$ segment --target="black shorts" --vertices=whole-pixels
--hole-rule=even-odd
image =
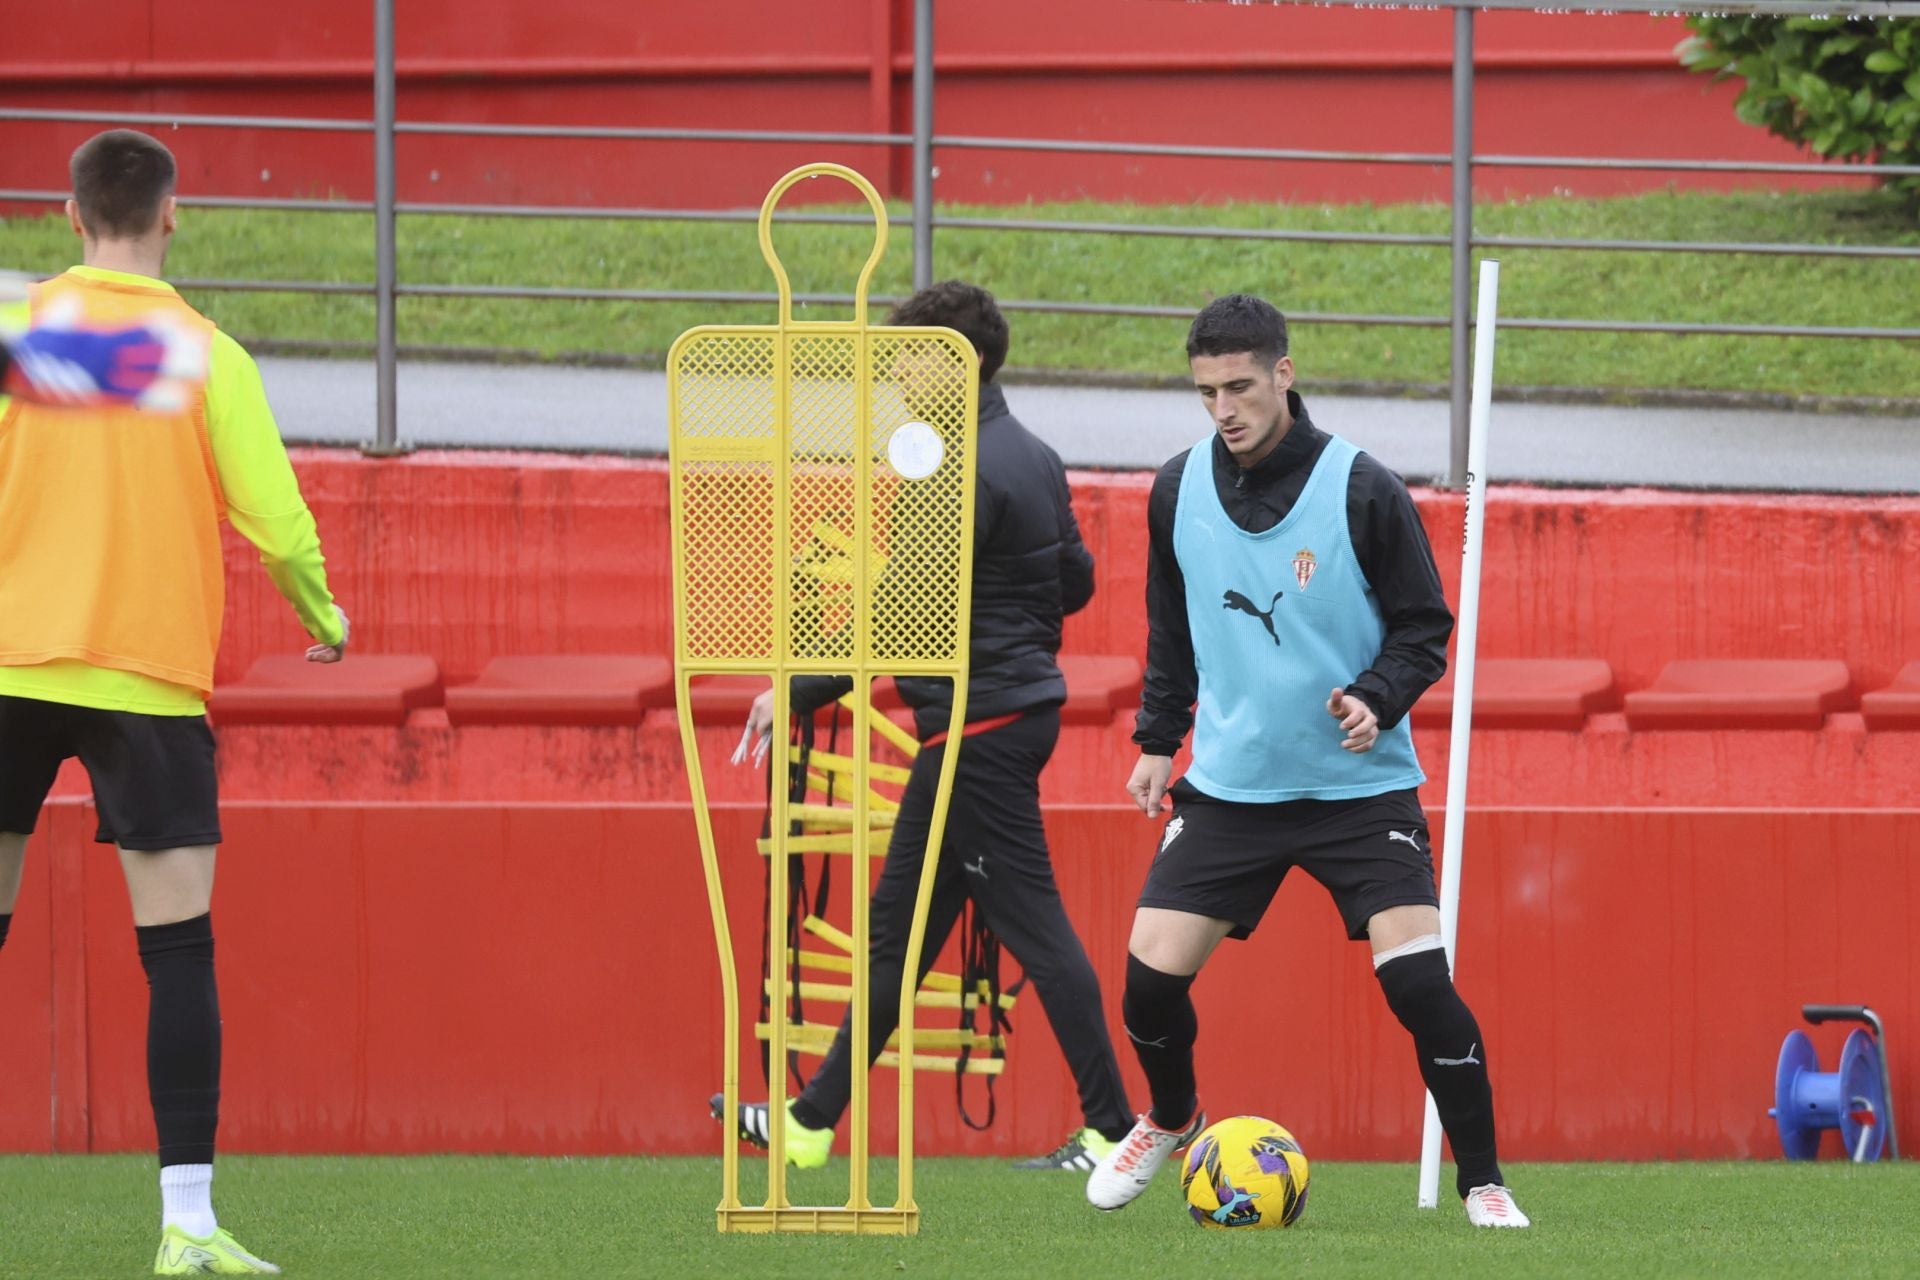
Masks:
[[[1244,803],[1223,801],[1201,794],[1183,778],[1170,789],[1174,807],[1137,905],[1186,912],[1231,922],[1230,938],[1250,937],[1288,871],[1297,865],[1330,891],[1351,939],[1366,938],[1368,920],[1379,911],[1399,905],[1438,905],[1425,816],[1414,789],[1356,799]]]
[[[78,755],[91,779],[100,820],[96,840],[147,851],[220,843],[214,739],[203,716],[163,716],[80,707],[34,699],[0,696],[0,831],[32,834],[41,808],[64,759]]]

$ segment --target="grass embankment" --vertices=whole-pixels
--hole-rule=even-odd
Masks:
[[[937,273],[985,282],[1003,298],[1114,302],[1196,308],[1215,294],[1245,289],[1268,295],[1290,312],[1443,315],[1449,306],[1446,247],[1331,245],[944,229],[935,236]],[[1920,260],[1859,260],[1577,251],[1503,250],[1501,316],[1903,328],[1920,325]],[[772,288],[750,224],[634,223],[411,216],[400,219],[399,263],[402,282],[747,291]],[[1502,331],[1499,355],[1501,385],[1659,389],[1920,399],[1916,342]],[[1920,227],[1899,200],[1879,193],[1660,193],[1613,199],[1546,198],[1477,208],[1477,233],[1564,238],[1920,245]],[[410,298],[401,300],[399,337],[407,345],[657,361],[678,332],[698,322],[763,323],[769,306]],[[187,209],[169,268],[175,277],[369,281],[373,276],[372,220],[367,215]],[[1164,207],[1077,203],[1013,208],[946,207],[949,215],[1445,235],[1450,217],[1444,205]],[[1178,376],[1183,320],[1016,314],[1012,365],[1035,371]],[[1308,382],[1444,383],[1449,343],[1445,330],[1302,323],[1295,332],[1295,358]],[[201,292],[193,300],[243,340],[367,344],[374,328],[370,298]],[[782,224],[776,236],[800,292],[846,293],[871,240],[863,228]],[[0,220],[0,265],[53,272],[67,264],[75,247],[62,217]],[[874,285],[876,295],[906,292],[911,256],[901,225]]]

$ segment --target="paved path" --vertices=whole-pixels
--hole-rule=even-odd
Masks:
[[[1920,492],[1920,419],[1795,413],[1782,410],[1633,408],[1495,402],[1489,444],[1489,475],[1496,481],[1852,492]],[[413,445],[507,447],[665,453],[667,405],[663,373],[546,366],[408,362],[401,366],[398,391],[401,439]],[[1072,466],[1132,469],[1153,468],[1206,433],[1209,424],[1196,397],[1182,391],[1017,385],[1007,388],[1013,410]],[[260,361],[271,401],[289,441],[361,444],[374,433],[374,374],[369,362],[263,357]],[[1308,396],[1318,424],[1349,437],[1413,481],[1445,476],[1448,455],[1448,408],[1441,401],[1318,396]]]

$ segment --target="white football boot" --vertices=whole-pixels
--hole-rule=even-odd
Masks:
[[[1521,1210],[1506,1187],[1496,1184],[1488,1184],[1473,1188],[1467,1193],[1464,1203],[1466,1215],[1470,1223],[1476,1227],[1507,1228],[1528,1228],[1531,1220]]]
[[[1086,1193],[1090,1203],[1105,1212],[1120,1209],[1139,1196],[1174,1153],[1190,1144],[1206,1127],[1205,1113],[1196,1106],[1194,1118],[1182,1131],[1172,1131],[1160,1128],[1145,1114],[1138,1115],[1134,1128],[1115,1148],[1102,1158],[1089,1176]]]

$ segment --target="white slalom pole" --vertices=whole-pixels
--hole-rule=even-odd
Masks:
[[[1468,772],[1485,517],[1486,451],[1493,377],[1499,270],[1498,260],[1481,261],[1473,350],[1471,411],[1469,419],[1466,505],[1447,792],[1444,825],[1444,858],[1439,885],[1441,932],[1450,971],[1454,968],[1464,849]],[[1437,1207],[1442,1129],[1431,1093],[1426,1095],[1417,1205],[1422,1208]]]

